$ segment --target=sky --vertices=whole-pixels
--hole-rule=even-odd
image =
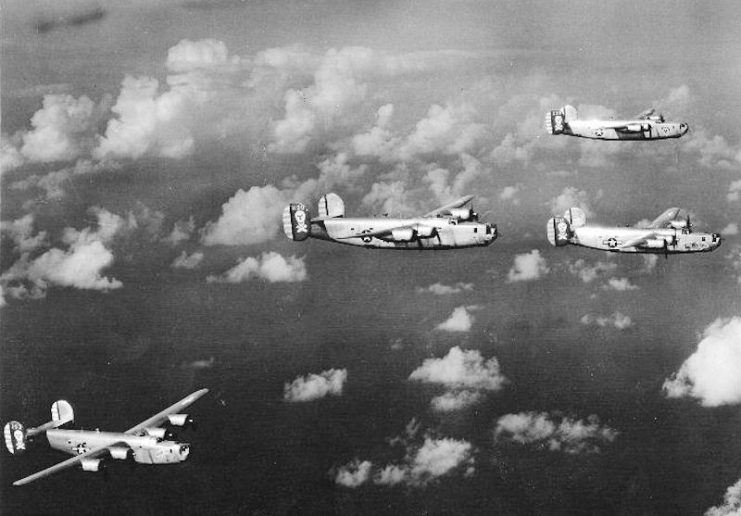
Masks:
[[[211,391],[190,410],[200,424],[180,437],[193,445],[189,461],[173,466],[129,468],[112,462],[108,479],[74,469],[16,489],[11,482],[65,458],[37,441],[26,457],[5,456],[0,463],[0,512],[11,514],[580,514],[735,514],[741,511],[741,448],[736,439],[741,418],[741,144],[739,83],[741,79],[741,9],[736,2],[564,2],[407,1],[71,0],[5,1],[2,6],[0,180],[0,419],[41,425],[57,398],[72,402],[78,427],[123,431],[200,387]],[[281,232],[281,213],[289,202],[301,201],[311,207],[328,191],[342,196],[348,215],[413,216],[470,193],[481,218],[498,226],[500,237],[488,248],[433,252],[371,251],[317,241],[291,242]],[[713,253],[665,257],[621,255],[547,244],[546,221],[576,205],[595,223],[620,226],[653,219],[669,207],[681,207],[699,230],[723,233],[723,245]],[[544,128],[545,113],[569,103],[585,118],[626,118],[653,107],[669,121],[688,122],[691,131],[680,139],[650,142],[607,142],[548,135]]]

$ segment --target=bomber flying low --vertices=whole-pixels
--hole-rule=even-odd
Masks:
[[[74,411],[67,401],[61,400],[54,402],[51,407],[52,420],[36,428],[25,428],[23,424],[17,421],[8,422],[4,428],[4,436],[6,447],[11,454],[19,455],[27,451],[27,444],[37,436],[45,433],[50,447],[75,456],[48,468],[14,482],[16,486],[22,485],[74,466],[79,466],[85,471],[96,472],[100,470],[102,459],[106,456],[120,460],[127,460],[144,464],[164,464],[184,462],[187,458],[190,450],[190,444],[170,440],[166,426],[177,426],[184,427],[194,422],[182,411],[208,392],[208,389],[202,389],[191,394],[152,417],[123,432],[110,432],[66,429],[62,427],[74,421]]]
[[[621,120],[580,120],[577,115],[577,111],[573,106],[567,105],[559,110],[553,110],[546,114],[545,121],[546,130],[553,135],[567,135],[593,139],[612,140],[652,140],[674,138],[679,138],[688,132],[689,126],[684,122],[665,122],[664,116],[655,114],[655,109],[650,109],[638,115],[635,119]]]
[[[308,207],[301,203],[293,203],[286,207],[283,214],[284,231],[287,237],[295,241],[303,241],[309,237],[343,244],[372,248],[425,250],[452,249],[490,245],[497,237],[496,225],[478,221],[478,215],[469,204],[474,196],[465,196],[421,216],[411,218],[369,217],[345,217],[344,203],[338,195],[330,193],[321,198],[318,205],[319,216],[311,218]]]
[[[721,234],[715,233],[693,232],[689,214],[684,218],[678,218],[681,210],[677,208],[670,208],[645,227],[606,227],[586,225],[586,217],[582,209],[574,207],[566,211],[563,217],[550,218],[547,224],[547,238],[553,246],[560,247],[572,244],[605,251],[631,253],[676,254],[680,253],[711,252],[721,245]]]

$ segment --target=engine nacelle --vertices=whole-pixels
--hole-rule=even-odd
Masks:
[[[453,217],[459,220],[464,221],[472,219],[474,214],[472,209],[468,208],[455,208],[450,210],[452,217]]]
[[[187,414],[171,414],[167,416],[169,423],[174,426],[184,426],[188,422],[188,418]]]
[[[417,228],[417,233],[418,237],[423,238],[429,238],[435,236],[437,229],[433,226],[419,225]]]
[[[415,231],[410,228],[403,228],[399,229],[393,229],[391,232],[392,239],[395,241],[404,242],[412,241],[415,235]]]
[[[640,132],[642,129],[642,124],[627,124],[626,129],[630,132]]]
[[[101,459],[86,459],[81,459],[81,465],[83,470],[86,471],[95,472],[99,471],[100,467]]]
[[[112,458],[118,460],[126,460],[129,456],[131,449],[127,447],[118,446],[114,446],[109,448],[109,452]]]
[[[668,245],[664,239],[650,239],[641,244],[640,243],[640,247],[652,249],[663,249]]]
[[[684,229],[689,227],[687,221],[685,220],[674,220],[669,222],[669,225],[674,229]]]
[[[145,428],[145,431],[147,435],[158,438],[159,439],[164,439],[166,436],[166,429],[164,428],[152,427],[154,428]]]

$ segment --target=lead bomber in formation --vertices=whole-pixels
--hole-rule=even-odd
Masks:
[[[655,109],[650,109],[642,113],[633,119],[621,120],[580,120],[574,107],[569,104],[558,110],[553,110],[546,114],[545,125],[547,132],[553,135],[564,135],[603,140],[657,140],[675,138],[679,138],[688,132],[689,128],[688,124],[684,122],[666,122],[661,114],[655,114]]]

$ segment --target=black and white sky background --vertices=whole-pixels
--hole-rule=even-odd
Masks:
[[[124,430],[195,389],[208,386],[212,393],[192,408],[200,427],[183,435],[194,447],[184,465],[129,470],[114,464],[108,481],[74,470],[16,489],[11,482],[65,457],[40,445],[24,459],[5,455],[0,463],[0,511],[4,514],[736,514],[741,508],[741,246],[737,236],[741,212],[741,6],[736,2],[605,2],[128,0],[4,1],[2,11],[2,245],[0,249],[0,419],[46,422],[50,403],[61,397],[73,402],[80,427]],[[292,243],[281,234],[280,214],[289,200],[315,201],[329,190],[343,196],[349,214],[417,214],[470,192],[477,210],[499,227],[502,236],[489,248],[433,253],[368,251],[320,242]],[[594,221],[626,225],[653,218],[672,205],[686,208],[698,229],[723,232],[724,246],[710,254],[664,258],[612,255],[576,248],[554,249],[545,240],[545,221],[570,206],[581,206]],[[569,102],[584,116],[631,116],[653,106],[671,120],[689,122],[691,133],[678,140],[648,143],[588,141],[544,134],[544,114]]]

